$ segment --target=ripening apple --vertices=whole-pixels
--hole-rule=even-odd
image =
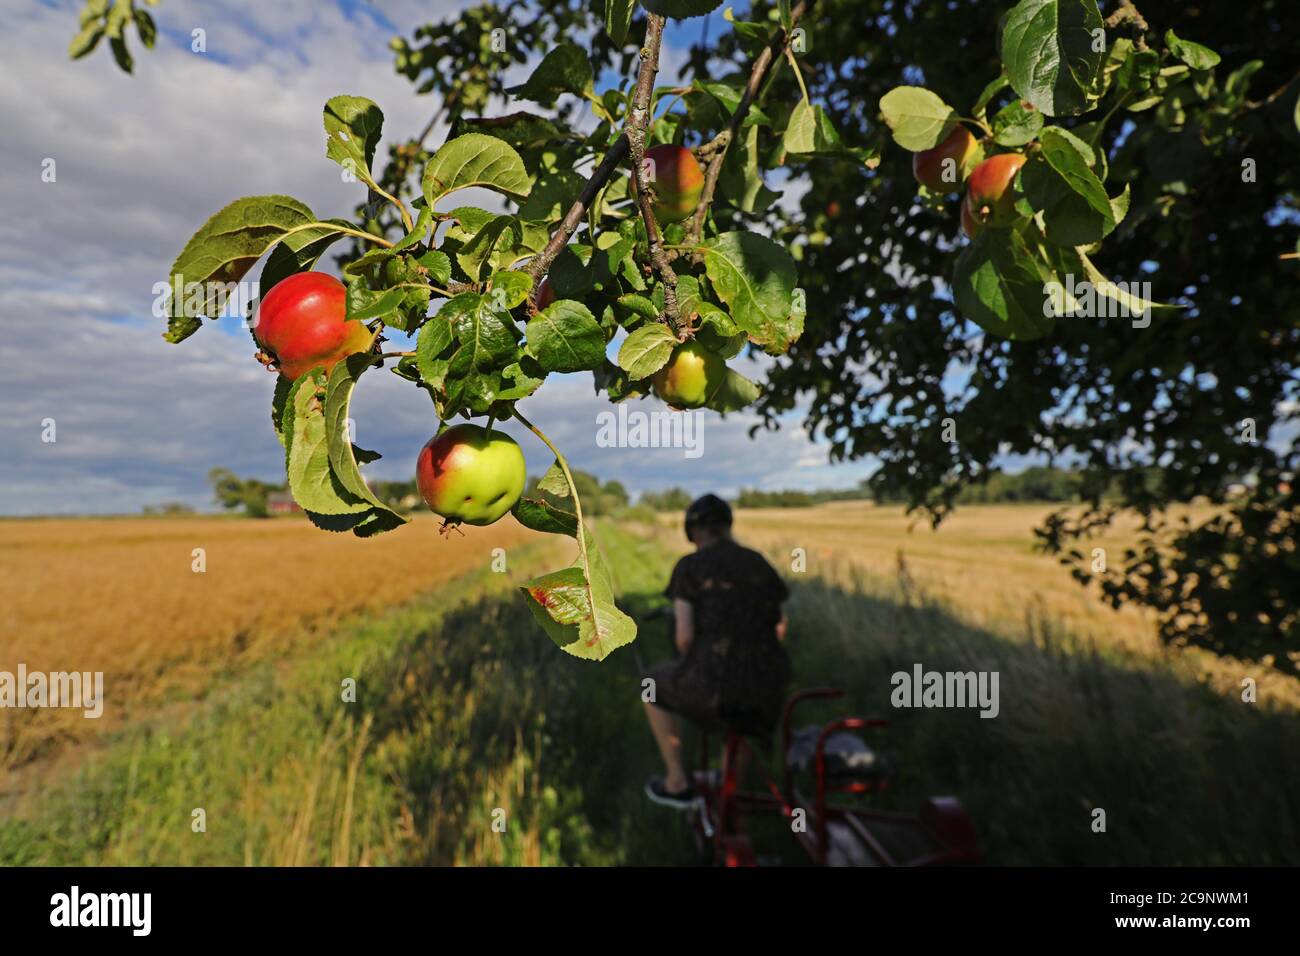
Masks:
[[[961,124],[955,126],[946,138],[934,148],[915,153],[913,157],[913,173],[918,182],[932,192],[942,194],[954,192],[965,177],[969,165],[978,148],[976,138]],[[952,180],[944,178],[947,160],[952,160]]]
[[[665,144],[646,149],[645,157],[653,162],[653,182],[656,198],[652,206],[655,217],[660,223],[670,223],[684,220],[693,214],[698,203],[704,186],[704,172],[689,149],[677,145]]]
[[[544,277],[538,285],[536,290],[535,299],[536,308],[540,311],[546,308],[556,300],[556,295],[549,282],[549,277]]]
[[[323,366],[327,373],[341,358],[370,349],[374,336],[364,322],[346,320],[345,288],[342,282],[330,275],[310,271],[293,275],[277,283],[260,302],[253,324],[254,338],[261,347],[276,358],[280,374],[293,380],[315,367]]]
[[[428,441],[419,454],[416,473],[419,492],[432,510],[452,522],[483,526],[496,522],[513,507],[524,489],[526,474],[525,459],[519,446],[510,436],[498,430],[490,432],[478,425],[465,422],[446,429]]]
[[[968,208],[971,219],[977,224],[998,228],[1010,226],[1019,217],[1015,210],[1015,194],[1011,187],[1017,173],[1026,161],[1024,155],[1013,153],[994,155],[980,163],[972,172],[967,182],[967,191],[964,202]]]
[[[691,340],[675,348],[666,364],[652,376],[652,383],[656,394],[670,406],[681,409],[692,409],[704,406],[713,396],[725,377],[726,367],[724,359],[697,341]]]

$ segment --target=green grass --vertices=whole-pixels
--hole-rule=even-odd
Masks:
[[[637,669],[630,648],[597,665],[564,655],[545,638],[513,586],[540,569],[525,555],[513,555],[509,574],[479,574],[381,617],[343,627],[303,656],[236,675],[180,719],[125,730],[22,814],[0,822],[0,864],[666,864],[690,861],[689,841],[676,815],[644,801],[640,785],[658,763],[641,711]],[[978,630],[908,587],[843,572],[835,583],[793,575],[791,650],[799,686],[833,683],[850,691],[847,702],[810,709],[809,719],[851,711],[892,720],[882,744],[899,759],[900,774],[889,805],[911,807],[928,794],[953,793],[971,809],[991,863],[1300,863],[1300,805],[1287,797],[1300,791],[1300,719],[1222,698],[1140,661],[1084,645],[1039,620],[1018,640]],[[890,674],[919,662],[932,670],[997,670],[1001,676],[1001,716],[986,721],[970,710],[894,710],[889,706]],[[606,523],[599,536],[629,612],[638,615],[657,604],[672,558],[659,542]],[[650,625],[637,643],[647,662],[667,651],[662,633]],[[1092,832],[1093,808],[1106,810],[1107,833]],[[341,681],[356,680],[356,703],[341,701]],[[192,831],[193,809],[206,811],[206,833]]]

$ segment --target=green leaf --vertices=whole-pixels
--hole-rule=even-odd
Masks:
[[[133,59],[129,53],[124,37],[120,36],[110,36],[110,48],[116,62],[121,69],[129,74],[133,72]]]
[[[446,286],[450,280],[452,268],[450,258],[440,250],[430,250],[419,257],[416,261],[428,271],[429,280],[440,286]]]
[[[531,182],[519,154],[503,140],[480,133],[469,133],[449,141],[430,159],[425,168],[422,185],[423,194],[430,208],[439,200],[454,191],[471,186],[480,186],[521,200],[530,193]]]
[[[577,534],[577,522],[576,515],[544,499],[522,496],[511,509],[512,515],[527,528],[538,532],[565,535],[576,538]]]
[[[711,12],[721,5],[722,0],[641,0],[641,5],[649,12],[663,16],[678,19],[686,19],[705,15]]]
[[[618,296],[617,303],[634,315],[652,321],[657,320],[662,311],[656,304],[654,300],[639,293],[629,293]]]
[[[330,463],[328,428],[325,415],[326,378],[323,370],[317,368],[305,374],[294,382],[286,401],[287,474],[290,490],[295,500],[305,510],[319,515],[350,516],[355,524],[364,519],[371,507],[365,500],[350,493],[335,476]]]
[[[1201,44],[1179,38],[1171,28],[1166,33],[1165,39],[1166,45],[1171,53],[1181,61],[1193,69],[1199,70],[1210,69],[1218,65],[1221,59],[1219,54]]]
[[[1098,78],[1105,55],[1105,43],[1097,44],[1093,38],[1104,35],[1104,26],[1095,0],[1021,0],[1007,15],[1002,35],[1002,56],[1009,80],[1017,95],[1048,116],[1074,115],[1083,112],[1089,104],[1089,94]]]
[[[571,490],[562,468],[556,459],[538,483],[537,488],[542,491],[560,498],[570,498]]]
[[[1017,99],[1003,108],[993,117],[992,126],[995,142],[1006,147],[1018,147],[1031,142],[1043,128],[1045,120],[1043,114],[1029,104]]]
[[[665,365],[678,342],[676,338],[662,323],[654,322],[643,326],[630,333],[620,348],[617,358],[617,365],[627,371],[631,380],[647,379]]]
[[[374,153],[382,132],[384,115],[376,103],[363,97],[340,95],[327,100],[323,113],[323,123],[327,138],[327,156],[342,166],[371,188],[377,188],[371,172]]]
[[[636,624],[615,605],[609,575],[590,536],[582,531],[589,544],[585,551],[588,563],[583,567],[581,553],[574,566],[529,581],[521,589],[528,598],[530,608],[545,631],[560,648],[577,657],[601,661],[613,650],[635,640]]]
[[[593,75],[591,59],[586,51],[574,44],[565,42],[560,44],[548,52],[524,84],[508,88],[506,92],[523,99],[533,100],[546,106],[553,106],[560,94],[569,93],[581,97],[593,89]]]
[[[783,135],[783,144],[787,153],[813,155],[839,155],[843,150],[838,132],[830,118],[822,107],[810,105],[807,101],[801,100],[795,106]]]
[[[973,107],[971,115],[976,118],[984,118],[987,108],[997,94],[1011,85],[1004,73],[986,85]]]
[[[546,221],[560,219],[581,193],[586,181],[585,177],[570,168],[543,174],[534,185],[528,198],[520,207],[519,214],[522,219]]]
[[[958,121],[957,113],[937,95],[925,88],[901,85],[891,90],[882,97],[879,104],[880,111],[897,144],[903,148],[913,152],[932,149],[946,138]]]
[[[451,322],[459,347],[451,360],[450,373],[458,378],[472,371],[485,372],[500,369],[517,358],[518,332],[508,315],[497,311],[491,298],[474,292],[464,292],[446,301],[434,318]]]
[[[409,232],[393,246],[391,251],[400,252],[418,244],[429,236],[434,211],[425,203],[420,209],[415,223]]]
[[[726,121],[738,110],[743,96],[743,88],[749,76],[737,77],[734,83],[696,79],[692,87],[711,95],[727,112],[720,119]],[[772,119],[756,105],[751,105],[742,123],[742,128],[752,125],[772,125]]]
[[[573,372],[593,369],[600,365],[605,356],[606,339],[604,333],[590,311],[582,304],[573,300],[561,299],[553,303],[528,322],[526,330],[526,354],[532,356],[546,372]]]
[[[374,364],[368,355],[354,355],[335,364],[327,379],[324,403],[325,430],[330,468],[335,479],[354,498],[369,504],[374,511],[386,512],[392,527],[405,523],[407,519],[392,511],[371,492],[360,473],[348,425],[350,401],[358,378]],[[368,520],[376,518],[372,513]]]
[[[294,274],[311,270],[319,259],[330,246],[345,234],[340,230],[354,228],[347,220],[336,219],[312,224],[306,228],[289,233],[272,248],[262,271],[259,283],[259,296],[264,297],[277,283]]]
[[[133,15],[140,38],[146,48],[151,49],[155,46],[157,32],[156,25],[151,15],[143,9],[133,9]]]
[[[1039,154],[1024,165],[1019,176],[1025,196],[1034,209],[1042,212],[1048,241],[1058,245],[1074,247],[1099,241],[1111,232],[1117,224],[1115,209],[1100,180],[1088,166],[1080,149],[1084,144],[1053,127],[1043,131]]]
[[[740,330],[748,334],[751,340],[773,353],[785,352],[802,331],[802,316],[792,314],[792,297],[797,277],[793,260],[784,248],[766,237],[751,232],[731,232],[713,238],[702,244],[707,274],[720,298],[727,304],[731,317]]]
[[[636,5],[636,0],[605,0],[605,28],[615,46],[622,46],[625,42]]]
[[[286,404],[294,382],[283,375],[277,375],[272,404],[272,423],[281,446],[287,448],[287,437],[284,430]]]
[[[163,338],[174,343],[184,340],[201,326],[203,318],[216,318],[224,308],[233,283],[238,283],[269,248],[289,236],[318,226],[315,216],[307,206],[289,196],[258,196],[236,200],[211,217],[191,238],[172,265],[169,276],[169,329]],[[201,301],[192,302],[187,287],[197,283],[202,291]],[[173,293],[179,282],[185,293],[179,302]]]
[[[718,388],[708,402],[707,407],[713,410],[725,413],[739,410],[753,403],[759,397],[760,391],[759,386],[732,368],[727,368],[726,373]]]
[[[100,22],[91,22],[82,29],[72,40],[68,49],[68,54],[71,59],[78,59],[87,55],[95,49],[104,34],[104,25]]]
[[[532,289],[533,283],[531,277],[525,272],[507,270],[495,272],[489,279],[489,294],[496,297],[495,307],[501,311],[510,311],[523,303]]]
[[[451,321],[442,317],[441,312],[422,326],[418,334],[415,361],[422,381],[435,388],[441,388],[447,371],[448,362],[440,358],[453,341],[453,331]]]
[[[1126,310],[1128,315],[1133,316],[1144,314],[1148,310],[1168,310],[1184,308],[1176,305],[1156,302],[1132,293],[1110,281],[1091,261],[1083,251],[1079,249],[1078,254],[1088,280],[1098,294],[1117,303]]]
[[[963,316],[993,335],[1014,340],[1027,340],[1042,337],[1052,328],[1053,318],[1044,315],[1044,276],[1037,266],[1034,253],[1030,251],[1018,230],[985,228],[963,251],[958,259],[953,280],[954,301]]]

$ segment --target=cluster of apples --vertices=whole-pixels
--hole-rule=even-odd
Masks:
[[[495,522],[513,507],[523,491],[526,475],[525,458],[517,443],[507,434],[467,423],[444,429],[425,444],[418,456],[416,470],[419,491],[432,510],[452,522],[484,526]],[[320,272],[301,272],[277,283],[261,301],[252,331],[259,345],[274,357],[280,375],[292,380],[318,366],[329,372],[340,360],[371,348],[375,336],[364,322],[346,320],[346,288],[337,278]]]
[[[969,169],[978,153],[978,144],[974,136],[962,125],[957,125],[937,147],[913,154],[913,173],[918,182],[932,192],[939,194],[951,192],[965,179],[966,190],[961,209],[961,224],[966,235],[972,239],[985,227],[1002,228],[1010,225],[1017,217],[1014,207],[1015,200],[1011,185],[1026,157],[1017,153],[1002,153],[987,158]],[[945,178],[945,172],[951,173],[951,178]]]
[[[526,462],[517,442],[501,431],[466,423],[445,428],[423,445],[417,460],[416,473],[419,492],[432,510],[454,524],[489,525],[503,517],[521,497],[526,478]],[[337,278],[320,272],[303,272],[278,282],[261,301],[253,326],[254,339],[273,360],[280,375],[292,380],[319,366],[328,374],[341,359],[371,349],[376,335],[364,322],[346,320],[346,287]],[[666,366],[652,378],[654,389],[663,400],[677,408],[699,408],[710,400],[725,376],[725,360],[693,340],[676,347]],[[646,151],[646,157],[653,162],[655,191],[654,214],[661,223],[680,222],[693,214],[705,184],[703,171],[690,151],[677,145],[659,145]],[[556,300],[548,279],[541,280],[535,299],[539,310]]]

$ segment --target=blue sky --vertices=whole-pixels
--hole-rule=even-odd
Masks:
[[[137,512],[145,505],[171,500],[211,508],[206,473],[215,466],[280,481],[283,457],[268,420],[274,378],[254,362],[249,334],[234,322],[207,326],[180,347],[167,344],[151,311],[153,288],[189,236],[211,214],[238,196],[284,192],[306,201],[320,217],[348,216],[359,195],[325,156],[320,110],[328,97],[344,92],[368,96],[384,107],[387,130],[403,137],[422,127],[435,104],[394,73],[388,43],[392,36],[466,4],[411,0],[251,3],[246,0],[165,0],[154,9],[161,35],[154,51],[136,50],[136,75],[121,74],[103,48],[75,64],[65,58],[80,3],[38,3],[8,13],[0,42],[0,94],[7,131],[0,145],[0,363],[0,402],[0,514]],[[594,393],[589,375],[555,377],[520,407],[564,449],[575,466],[622,481],[633,493],[677,483],[693,491],[853,485],[872,469],[869,461],[831,467],[824,445],[809,442],[793,413],[779,432],[747,437],[755,416],[707,416],[702,456],[687,459],[681,450],[598,448],[596,414],[611,407]],[[428,399],[392,375],[372,374],[362,384],[354,404],[358,442],[385,456],[366,470],[371,478],[394,479],[410,476],[418,449],[438,426]],[[663,78],[672,80],[702,25],[697,20],[670,28]],[[533,471],[549,465],[544,448],[520,436]],[[192,53],[187,39],[197,27],[206,33],[207,54]],[[55,162],[55,182],[41,182],[42,163]],[[42,441],[47,419],[55,423],[55,442]]]

